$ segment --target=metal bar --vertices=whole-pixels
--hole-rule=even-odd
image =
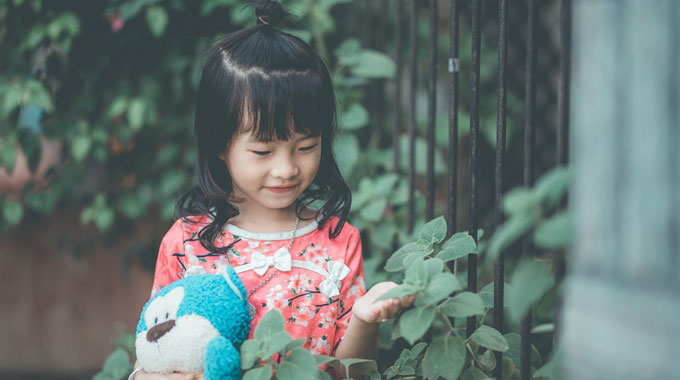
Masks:
[[[535,38],[536,10],[535,0],[528,0],[527,43],[526,78],[525,91],[525,130],[524,136],[525,140],[524,171],[524,185],[528,187],[533,185],[534,172],[532,163],[534,146],[534,134],[535,82],[535,63],[536,59]],[[520,380],[527,380],[531,379],[531,334],[530,334],[532,319],[531,312],[521,321],[520,368]],[[531,256],[531,246],[526,236],[523,240],[523,254],[526,258]]]
[[[458,165],[458,86],[459,64],[459,21],[458,0],[451,0],[450,7],[450,55],[448,68],[450,80],[449,129],[448,177],[447,219],[448,231],[448,237],[457,231],[457,187]],[[451,271],[456,263],[452,260],[449,264]]]
[[[394,172],[398,174],[400,173],[400,135],[402,123],[402,111],[401,107],[402,89],[401,73],[403,69],[403,58],[401,53],[402,41],[402,0],[397,0],[395,12],[396,13],[395,28],[395,59],[396,63],[395,86],[395,98],[394,121],[392,133],[393,162]]]
[[[470,198],[469,207],[469,233],[476,242],[477,238],[477,193],[476,184],[478,172],[477,157],[477,150],[479,130],[479,93],[480,71],[481,31],[480,27],[481,21],[481,0],[472,0],[471,33],[471,89],[470,112],[470,146],[469,169]],[[468,280],[468,290],[472,292],[477,292],[477,256],[469,253],[467,262]],[[468,317],[466,329],[467,336],[471,336],[476,328],[476,317]]]
[[[558,108],[557,145],[557,165],[566,165],[568,158],[568,130],[569,126],[570,66],[571,34],[571,0],[561,0],[560,19],[560,47],[561,51],[560,60],[560,87]],[[555,272],[557,282],[561,281],[566,272],[566,263],[563,256],[561,255],[557,257]]]
[[[415,189],[415,149],[416,127],[416,117],[415,113],[416,101],[417,75],[417,29],[418,7],[418,0],[412,0],[412,13],[410,23],[410,55],[411,53],[410,62],[409,115],[410,121],[408,130],[409,140],[409,157],[408,180],[408,187],[409,191],[407,213],[407,231],[410,235],[413,231],[415,220],[415,201],[414,197]]]
[[[498,20],[499,24],[498,37],[498,72],[497,95],[497,119],[496,142],[495,181],[495,212],[494,219],[496,229],[500,226],[503,219],[502,206],[503,184],[503,162],[505,153],[506,133],[506,69],[507,47],[507,0],[499,0],[498,9]],[[494,264],[494,327],[503,334],[504,314],[504,254],[502,251]],[[502,379],[502,365],[498,365],[494,368],[493,375],[496,379]],[[502,363],[502,352],[495,352],[496,363]]]
[[[434,216],[435,185],[434,172],[435,136],[436,110],[436,67],[437,45],[437,0],[430,0],[430,25],[429,48],[428,97],[428,109],[427,130],[426,135],[428,148],[427,153],[426,190],[426,199],[425,220],[432,220]]]

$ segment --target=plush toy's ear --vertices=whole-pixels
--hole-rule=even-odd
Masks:
[[[207,273],[205,269],[201,266],[199,265],[195,265],[197,266],[191,266],[187,268],[184,274],[184,277],[188,277],[190,276],[206,274]]]
[[[222,276],[227,282],[231,289],[235,292],[239,299],[243,300],[244,296],[236,285],[232,280],[231,275],[236,275],[233,267],[224,265],[224,263],[218,262],[217,265],[216,273]]]

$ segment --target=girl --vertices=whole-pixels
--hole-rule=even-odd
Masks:
[[[306,338],[305,348],[314,353],[339,357],[372,358],[376,352],[378,323],[392,317],[413,300],[374,301],[396,284],[380,283],[365,292],[360,236],[358,231],[346,222],[350,208],[351,194],[338,169],[331,150],[335,127],[336,107],[330,76],[322,59],[302,40],[276,29],[276,25],[285,25],[291,17],[276,1],[256,1],[257,25],[226,36],[208,52],[199,87],[195,118],[195,136],[198,144],[197,157],[198,184],[178,201],[178,209],[182,216],[168,231],[160,245],[152,292],[180,278],[188,267],[199,265],[212,274],[220,264],[233,265],[248,290],[248,298],[253,307],[252,334],[258,321],[271,309],[280,310],[286,321],[285,329],[295,339]],[[138,368],[134,374],[135,379],[192,378],[183,374],[165,375],[149,374]]]

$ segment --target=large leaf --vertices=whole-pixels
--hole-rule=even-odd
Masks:
[[[422,362],[423,374],[427,379],[435,380],[442,377],[448,380],[452,380],[457,379],[464,365],[466,354],[465,345],[461,338],[453,334],[446,334],[436,337],[428,347]]]
[[[567,211],[563,211],[540,223],[533,233],[533,240],[537,247],[548,249],[566,248],[571,242],[572,231],[571,230],[571,221],[569,213]]]
[[[340,128],[347,130],[352,130],[357,129],[363,127],[367,125],[369,121],[369,115],[367,110],[360,103],[356,102],[350,105],[342,114],[340,120]]]
[[[445,262],[467,256],[469,254],[473,254],[477,253],[477,247],[474,239],[467,233],[460,232],[455,234],[444,243],[440,252],[435,257]]]
[[[439,243],[443,240],[446,235],[447,231],[447,225],[445,220],[443,216],[441,216],[428,222],[424,225],[420,231],[419,240],[433,244]]]
[[[395,65],[392,59],[383,53],[371,50],[362,50],[359,54],[358,59],[351,68],[353,74],[358,77],[369,78],[392,78],[395,74]]]
[[[316,361],[311,353],[303,348],[296,348],[287,356],[279,366],[276,375],[277,379],[284,380],[310,380],[315,379],[316,369]]]
[[[108,357],[104,364],[102,371],[107,374],[111,375],[112,378],[117,379],[122,378],[130,373],[131,366],[129,357],[125,350],[121,348],[116,348],[112,354]]]
[[[455,291],[463,289],[461,282],[451,273],[447,272],[443,272],[435,275],[429,283],[423,295],[423,302],[427,304],[433,304],[438,302],[447,297]]]
[[[418,290],[414,288],[407,284],[401,284],[386,292],[376,299],[376,301],[384,300],[394,298],[402,298],[406,296],[415,294]]]
[[[490,263],[495,261],[500,252],[521,237],[528,231],[530,230],[537,221],[539,217],[538,212],[537,214],[531,215],[519,214],[511,217],[498,228],[493,235],[490,241],[486,261]]]
[[[405,273],[404,284],[408,284],[413,288],[418,289],[425,288],[428,283],[428,272],[423,259],[417,258],[409,265]]]
[[[400,324],[402,336],[411,344],[421,338],[429,328],[435,316],[435,305],[427,305],[422,307],[416,307],[408,310],[401,315],[400,320]]]
[[[253,340],[247,340],[242,344],[240,349],[241,365],[241,369],[244,370],[250,369],[255,363],[257,359],[261,354],[260,349],[260,345],[257,340],[251,339]]]
[[[562,198],[567,189],[570,178],[570,174],[568,168],[564,167],[556,167],[537,180],[534,190],[535,194],[541,201],[545,207],[550,208],[556,205]]]
[[[254,368],[248,371],[243,374],[242,380],[268,380],[271,378],[272,370],[272,366],[268,364],[261,367]]]
[[[511,283],[513,290],[508,297],[509,317],[515,322],[519,322],[526,314],[532,305],[542,297],[554,284],[554,277],[548,270],[546,265],[533,260],[525,260],[518,265],[513,274]]]
[[[256,327],[254,334],[254,339],[261,341],[266,341],[270,339],[273,335],[279,332],[284,331],[284,326],[285,324],[284,319],[280,312],[276,310],[269,310],[265,315],[259,322]]]
[[[464,292],[457,295],[443,303],[437,308],[447,316],[458,318],[463,318],[476,315],[483,315],[485,311],[483,301],[478,295],[470,292]]]
[[[482,346],[492,350],[504,352],[509,348],[508,344],[503,335],[495,329],[489,326],[482,325],[472,334],[471,339],[476,343]]]

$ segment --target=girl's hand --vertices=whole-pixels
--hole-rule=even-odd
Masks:
[[[382,282],[373,286],[366,294],[355,301],[352,311],[353,316],[366,323],[376,323],[385,321],[396,316],[401,309],[409,307],[414,303],[415,296],[407,296],[402,299],[396,298],[374,302],[378,298],[385,293],[398,285],[393,282]]]
[[[180,373],[164,374],[152,373],[148,373],[142,370],[135,374],[132,380],[193,380],[197,378],[192,374]]]

